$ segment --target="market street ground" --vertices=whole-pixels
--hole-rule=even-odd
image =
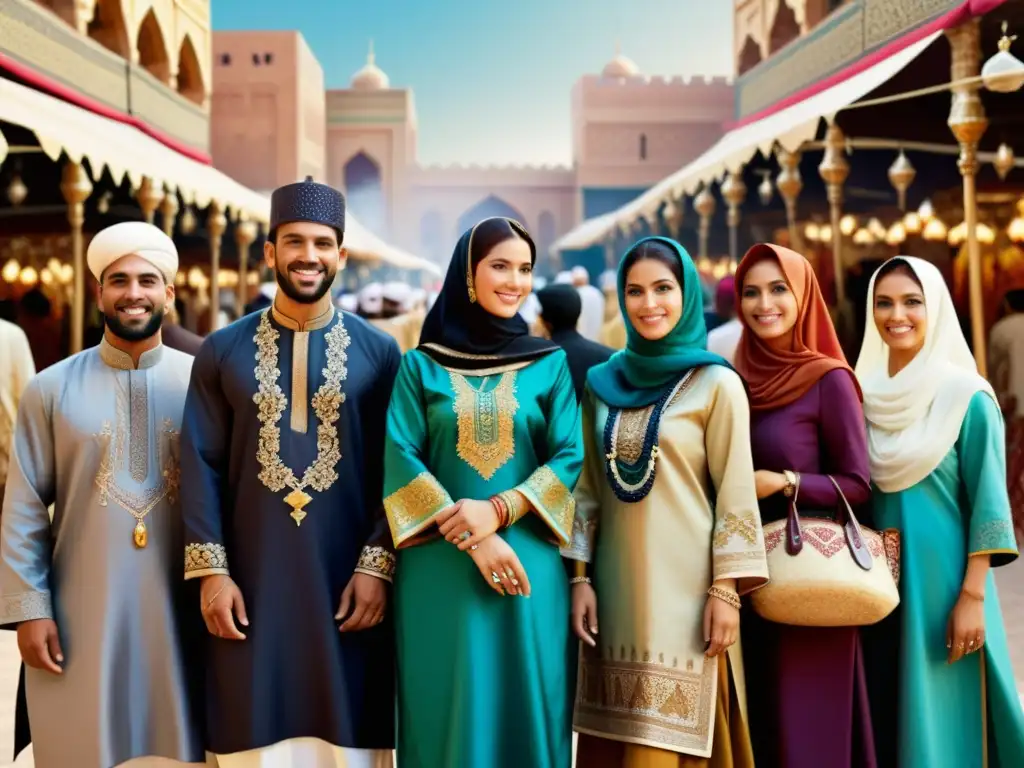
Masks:
[[[997,570],[997,585],[1003,609],[1013,663],[1019,690],[1024,691],[1024,557],[1011,565]],[[14,632],[1,631],[0,636],[0,766],[10,765],[12,761],[14,709],[18,672],[18,654]]]

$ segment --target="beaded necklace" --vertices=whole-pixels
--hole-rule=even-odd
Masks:
[[[621,459],[618,451],[619,429],[624,409],[610,407],[604,430],[605,472],[609,483],[617,498],[626,503],[637,503],[649,494],[653,486],[656,473],[656,461],[659,455],[658,439],[661,419],[664,410],[688,384],[695,370],[691,369],[673,386],[668,388],[654,404],[650,406],[639,456],[632,463]]]

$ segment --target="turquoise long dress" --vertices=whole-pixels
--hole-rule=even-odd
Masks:
[[[898,701],[896,748],[899,768],[1019,768],[1024,760],[1024,717],[1016,688],[993,573],[987,579],[985,608],[986,640],[983,653],[971,653],[952,665],[947,664],[946,632],[948,619],[960,593],[969,555],[989,553],[993,567],[1010,563],[1018,556],[1007,495],[1005,452],[1002,418],[992,397],[980,391],[971,399],[956,445],[930,475],[911,488],[891,494],[874,489],[874,511],[877,528],[899,528],[902,540],[899,623],[899,647],[897,699],[890,685],[875,692],[875,699],[885,696]],[[879,733],[879,749],[882,754],[890,744]],[[879,765],[891,764],[883,758]]]
[[[406,354],[399,370],[388,414],[385,459],[385,507],[398,553],[394,584],[398,659],[398,759],[402,768],[569,768],[571,761],[572,678],[570,671],[569,585],[558,547],[568,543],[575,511],[572,493],[582,467],[583,453],[580,414],[564,351],[554,352],[516,370],[461,374],[444,368],[416,349]],[[432,518],[445,507],[462,498],[483,500],[510,488],[521,491],[536,509],[499,534],[514,548],[530,579],[532,597],[497,595],[484,580],[470,556],[439,537]]]

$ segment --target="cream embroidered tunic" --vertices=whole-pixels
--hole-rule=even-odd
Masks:
[[[572,540],[564,556],[591,563],[598,602],[599,647],[582,652],[574,725],[578,732],[703,757],[710,756],[717,698],[718,660],[704,658],[703,615],[708,589],[715,579],[736,578],[741,594],[765,583],[768,574],[753,475],[747,397],[738,374],[722,366],[708,366],[697,371],[668,403],[661,417],[655,480],[651,492],[637,503],[623,503],[614,494],[605,475],[604,431],[609,409],[588,390],[584,406],[585,469],[576,490],[577,509]],[[639,456],[651,408],[625,411],[619,423],[617,451],[630,463]],[[740,643],[728,651],[741,705],[745,706]]]
[[[25,672],[36,768],[109,768],[137,757],[154,756],[202,763],[205,757],[187,694],[180,566],[182,543],[178,477],[179,433],[193,357],[162,346],[143,354],[136,369],[131,358],[105,342],[44,370],[28,386],[21,401],[0,530],[0,608],[4,625],[44,618],[55,619],[66,661],[61,676],[30,668]],[[133,533],[141,519],[146,531],[146,547],[137,547]]]

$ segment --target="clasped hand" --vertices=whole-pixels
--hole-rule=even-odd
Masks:
[[[440,533],[445,539],[470,555],[488,586],[501,595],[507,594],[529,596],[531,590],[526,572],[514,550],[502,537],[495,535],[499,522],[497,513],[490,502],[468,499],[462,499],[438,514],[437,521]]]

